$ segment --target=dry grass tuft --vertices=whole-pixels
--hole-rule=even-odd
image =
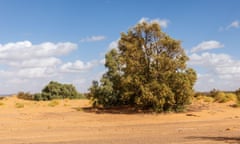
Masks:
[[[50,107],[54,107],[58,105],[59,105],[59,101],[55,100],[51,101],[48,103],[49,108]]]
[[[24,104],[22,103],[15,103],[15,107],[18,108],[24,108]]]

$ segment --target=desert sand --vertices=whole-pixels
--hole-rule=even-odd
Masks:
[[[90,106],[89,101],[87,100],[60,100],[52,102],[36,102],[17,99],[16,97],[8,97],[0,101],[0,144],[215,144],[213,143],[222,144],[240,144],[240,108],[234,108],[229,106],[231,103],[220,104],[216,103],[195,102],[189,107],[187,112],[175,114],[176,113],[158,114],[134,113],[130,114],[122,113],[100,113],[85,111],[85,108]]]

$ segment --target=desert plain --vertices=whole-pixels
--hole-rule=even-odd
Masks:
[[[0,100],[0,144],[216,144],[240,144],[240,108],[231,107],[232,103],[230,102],[222,104],[199,101],[194,101],[188,108],[187,112],[177,113],[167,113],[163,114],[149,113],[143,113],[109,112],[101,112],[88,110],[90,104],[88,100],[58,100],[47,102],[40,101],[40,102],[21,100],[14,96],[10,96]]]

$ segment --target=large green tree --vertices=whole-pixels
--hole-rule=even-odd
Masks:
[[[186,104],[188,104],[193,92],[193,87],[196,80],[196,74],[194,70],[187,67],[186,63],[188,58],[181,46],[181,42],[172,38],[163,32],[162,32],[159,24],[152,22],[153,23],[142,22],[133,27],[126,33],[122,33],[116,49],[113,49],[106,54],[106,62],[105,64],[107,71],[102,77],[99,83],[95,81],[90,89],[90,96],[93,101],[95,106],[101,106],[106,107],[120,105],[128,105],[143,109],[152,109],[159,112],[166,111],[175,111],[182,110]]]

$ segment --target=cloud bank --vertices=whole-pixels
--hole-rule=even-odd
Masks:
[[[229,25],[226,27],[227,30],[233,28],[239,28],[240,26],[240,22],[236,20],[234,21]]]
[[[214,49],[222,48],[225,46],[219,42],[214,40],[209,40],[211,41],[204,41],[199,44],[198,45],[193,47],[191,50],[192,53],[196,52],[209,50]]]
[[[190,67],[192,67],[196,69],[198,73],[198,79],[195,88],[199,91],[208,91],[214,89],[214,88],[222,90],[235,90],[239,88],[240,74],[239,76],[240,70],[240,60],[238,60],[225,53],[221,53],[205,52],[208,50],[219,48],[223,47],[224,45],[219,42],[215,41],[205,41],[207,42],[203,42],[192,48],[192,54],[189,56],[190,60],[188,63]],[[197,53],[202,51],[206,51],[202,53]]]
[[[105,40],[107,38],[104,36],[90,36],[92,37],[87,37],[80,40],[80,42],[93,42]]]
[[[29,91],[33,92],[40,91],[50,80],[54,80],[76,84],[78,88],[79,82],[86,82],[86,76],[87,72],[101,64],[101,60],[98,61],[96,60],[84,62],[79,59],[73,61],[63,60],[63,57],[70,57],[71,53],[77,50],[78,46],[76,44],[69,42],[54,43],[50,42],[46,42],[38,44],[33,44],[29,41],[22,41],[18,42],[13,42],[5,44],[0,44],[0,77],[1,81],[0,86],[0,93],[3,94],[11,93],[15,93],[19,91]],[[78,81],[75,80],[78,79]]]

